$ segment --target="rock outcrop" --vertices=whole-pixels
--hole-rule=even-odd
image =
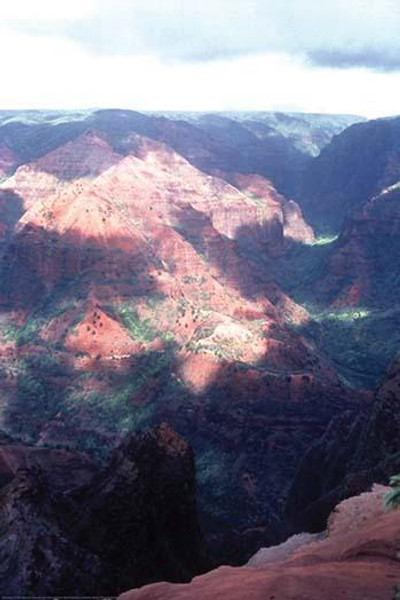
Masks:
[[[0,490],[1,531],[0,536],[1,565],[0,572],[0,590],[3,595],[77,595],[116,594],[130,586],[162,579],[187,581],[202,568],[201,540],[197,522],[194,492],[194,459],[190,446],[164,423],[157,429],[146,432],[136,438],[129,438],[119,446],[104,469],[96,474],[90,473],[83,486],[82,472],[88,459],[77,455],[66,460],[63,478],[58,477],[61,452],[25,448],[25,461],[21,460],[21,450],[2,446],[2,462],[17,460],[24,464]],[[80,460],[82,464],[80,476],[76,467]]]
[[[293,531],[317,531],[323,529],[330,511],[342,499],[361,492],[369,488],[373,482],[387,483],[391,476],[400,472],[399,418],[400,388],[400,369],[399,360],[395,359],[392,363],[371,407],[361,412],[357,419],[349,415],[344,414],[333,420],[328,429],[320,441],[313,444],[302,460],[292,485],[286,510],[286,516]]]
[[[383,496],[388,488],[379,488],[346,501],[339,505],[331,517],[324,538],[313,542],[308,539],[304,545],[299,547],[294,546],[294,551],[282,559],[280,549],[276,548],[277,559],[272,552],[264,562],[258,562],[256,566],[235,568],[223,567],[196,578],[189,584],[177,585],[166,583],[158,583],[122,594],[119,600],[188,600],[200,598],[204,600],[238,600],[246,597],[255,600],[275,599],[284,600],[336,600],[343,597],[355,600],[391,600],[395,597],[396,587],[400,579],[400,564],[398,558],[400,547],[400,511],[383,512]]]
[[[355,212],[348,221],[341,235],[334,245],[326,266],[326,272],[318,284],[316,292],[321,297],[329,301],[332,307],[377,307],[388,310],[395,307],[400,289],[398,279],[389,264],[397,263],[400,258],[400,245],[398,241],[400,232],[400,182],[382,189],[380,193],[366,200],[361,210]]]
[[[2,487],[13,481],[20,471],[44,472],[44,477],[51,479],[52,489],[58,491],[70,487],[79,487],[88,483],[97,471],[97,466],[95,461],[85,454],[41,447],[31,447],[15,442],[11,444],[6,442],[0,444],[0,486]]]

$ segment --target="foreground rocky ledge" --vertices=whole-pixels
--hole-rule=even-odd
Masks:
[[[373,490],[342,502],[331,515],[326,533],[318,540],[305,535],[302,545],[286,543],[286,550],[282,550],[282,544],[275,549],[261,550],[244,568],[223,567],[194,579],[188,584],[157,583],[122,594],[118,600],[215,600],[219,599],[240,600],[326,600],[393,600],[395,596],[395,586],[400,583],[400,511],[384,512],[383,497],[388,489],[381,486],[374,486]]]

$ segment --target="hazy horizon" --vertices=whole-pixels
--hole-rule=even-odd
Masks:
[[[130,111],[145,114],[169,114],[173,115],[186,114],[233,114],[276,113],[295,114],[314,115],[319,116],[330,115],[348,117],[359,117],[366,120],[369,118],[365,115],[347,112],[320,112],[305,110],[262,109],[229,109],[215,110],[211,109],[207,110],[173,109],[165,109],[161,108],[155,109],[139,109],[134,107],[112,106],[97,106],[85,107],[75,106],[63,108],[49,107],[37,106],[39,107],[28,107],[24,108],[20,108],[0,107],[0,113],[28,113],[32,112],[55,113],[87,113],[104,110],[117,111]],[[376,118],[388,118],[400,116],[400,113],[385,116]]]

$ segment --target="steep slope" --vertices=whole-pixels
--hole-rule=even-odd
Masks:
[[[157,583],[122,594],[119,600],[188,600],[200,598],[205,600],[218,598],[222,600],[248,598],[259,600],[278,598],[282,600],[336,600],[341,597],[357,600],[392,600],[395,596],[397,583],[400,576],[400,566],[396,557],[399,549],[400,517],[399,512],[384,513],[383,508],[383,496],[387,489],[377,487],[373,491],[340,504],[330,518],[328,529],[323,539],[311,543],[307,542],[282,559],[279,547],[270,549],[269,557],[257,560],[257,567],[251,566],[254,561],[250,561],[249,566],[237,568],[221,567],[217,570],[195,578],[191,583],[180,585],[165,583]]]
[[[313,293],[309,297],[311,312],[315,311],[318,322],[316,339],[320,339],[336,363],[342,366],[344,375],[354,381],[370,387],[377,385],[393,356],[398,350],[400,342],[399,332],[400,316],[398,300],[400,290],[397,266],[400,256],[399,234],[400,230],[400,195],[396,183],[364,203],[364,207],[349,220],[341,235],[330,247],[314,276],[312,284]]]
[[[285,193],[291,195],[296,188],[303,170],[310,162],[311,157],[319,154],[321,148],[331,140],[333,136],[362,118],[342,115],[329,115],[263,112],[231,112],[227,113],[171,113],[206,135],[207,145],[197,137],[192,136],[190,129],[186,126],[186,140],[179,136],[174,137],[170,128],[162,139],[186,156],[201,169],[212,172],[217,168],[227,171],[245,173],[258,173],[271,179],[278,188]],[[200,147],[205,147],[208,152],[201,151]],[[190,139],[198,140],[197,144]],[[169,113],[165,115],[171,117]]]
[[[0,179],[6,178],[7,176],[11,174],[17,165],[19,160],[16,154],[9,148],[4,144],[0,144]]]
[[[334,138],[310,164],[305,172],[296,198],[300,201],[307,218],[322,233],[338,233],[346,219],[363,206],[372,196],[379,194],[381,190],[399,181],[400,177],[400,145],[399,141],[400,119],[397,117],[370,121],[353,125]]]
[[[24,470],[19,470],[11,482],[0,489],[0,508],[2,519],[0,542],[2,558],[0,582],[0,590],[3,595],[77,595],[116,594],[128,586],[136,585],[162,578],[178,581],[188,580],[202,567],[201,542],[196,519],[196,511],[193,491],[194,465],[193,453],[187,443],[165,424],[136,438],[130,438],[118,447],[107,466],[92,479],[90,485],[78,485],[73,471],[64,473],[63,487],[59,489],[53,485],[53,476],[59,467],[56,453],[47,452],[48,457],[45,470],[32,464]],[[85,457],[76,456],[75,461],[85,465]],[[26,448],[26,456],[31,452],[37,457],[39,451]],[[3,457],[11,451],[3,447]]]
[[[22,215],[24,211],[22,200],[16,193],[9,189],[4,190],[0,189],[0,244],[8,240],[14,231],[15,226]]]
[[[39,448],[22,445],[10,439],[9,443],[1,443],[0,448],[0,487],[9,483],[17,476],[19,471],[32,471],[39,470],[51,477],[52,486],[54,490],[64,489],[68,486],[77,487],[88,483],[96,471],[96,463],[85,454],[47,448]]]
[[[292,193],[301,171],[333,136],[361,118],[343,115],[308,115],[292,113],[174,113],[142,114],[127,110],[72,111],[2,111],[0,118],[0,142],[8,148],[7,152],[14,152],[22,163],[34,161],[81,135],[89,128],[101,132],[118,152],[127,152],[126,138],[135,133],[166,143],[202,170],[213,173],[218,169],[232,172],[257,173],[272,179],[284,193]]]
[[[52,199],[59,201],[61,193],[78,195],[89,181],[107,171],[99,180],[96,189],[107,190],[112,198],[111,186],[118,188],[118,197],[125,192],[122,202],[129,202],[137,215],[145,209],[162,211],[158,218],[166,218],[165,209],[171,219],[176,205],[183,207],[189,203],[195,209],[208,215],[217,231],[231,238],[235,237],[239,227],[253,229],[256,237],[261,235],[268,241],[268,228],[274,225],[278,228],[278,243],[282,244],[285,231],[293,239],[290,229],[290,216],[296,212],[300,224],[295,239],[299,241],[309,241],[312,237],[312,231],[303,221],[298,207],[277,193],[270,182],[261,178],[235,178],[245,195],[224,180],[207,176],[191,166],[187,161],[164,145],[132,134],[126,142],[133,153],[125,159],[120,155],[115,153],[107,143],[92,130],[80,137],[31,164],[21,166],[3,185],[3,194],[12,193],[21,200],[26,211],[38,200],[42,201],[41,210],[46,206],[49,214],[52,210]],[[121,161],[121,166],[110,169]],[[70,183],[74,180],[75,184],[72,189]]]
[[[113,151],[111,147],[101,136],[90,130],[86,129],[81,135],[41,157],[35,162],[21,165],[12,176],[6,179],[1,186],[3,190],[12,190],[22,201],[25,210],[31,208],[38,199],[44,201],[55,195],[59,195],[64,190],[68,190],[68,183],[74,180],[89,180],[101,174],[102,171],[117,163],[123,157]]]
[[[243,224],[238,237],[238,241],[246,252],[251,244],[251,240],[256,241],[260,228],[265,236],[265,242],[270,254],[276,251],[282,255],[282,250],[287,250],[290,245],[287,241],[304,244],[311,244],[314,240],[314,233],[312,229],[305,221],[299,205],[277,193],[272,184],[259,175],[241,175],[237,174],[230,176],[232,183],[248,196],[255,199],[267,199],[273,212],[274,217],[269,219],[269,227],[275,231],[270,233],[265,225],[261,228],[259,224],[257,228]],[[287,243],[282,245],[282,235]]]
[[[333,306],[358,306],[386,308],[393,308],[399,294],[399,284],[396,270],[390,266],[398,262],[400,255],[399,240],[400,226],[400,184],[397,180],[396,183],[384,189],[364,203],[363,209],[356,213],[344,229],[335,246],[327,266],[329,271],[320,284],[319,293],[329,300]]]
[[[325,351],[335,363],[342,375],[354,386],[363,386],[373,389],[379,382],[400,344],[399,327],[400,314],[398,307],[399,281],[397,265],[400,258],[399,235],[400,201],[399,188],[400,151],[398,144],[399,118],[390,118],[354,125],[334,139],[313,162],[299,198],[305,213],[317,227],[315,239],[311,244],[298,244],[276,260],[268,259],[267,264],[277,282],[284,291],[307,309],[312,319],[301,331],[314,344]],[[321,235],[321,224],[318,220],[322,215],[326,222],[325,235]]]
[[[362,412],[356,420],[350,415],[343,415],[333,421],[321,440],[313,445],[304,457],[294,480],[289,497],[286,513],[295,530],[320,530],[332,507],[342,499],[367,489],[375,481],[387,483],[390,477],[400,471],[399,424],[399,401],[400,367],[398,358],[391,365],[381,386],[377,391],[375,400],[371,408]]]
[[[210,130],[220,128],[228,137],[229,120],[238,123],[257,135],[261,139],[271,137],[283,137],[291,141],[294,147],[306,154],[313,156],[318,155],[322,148],[329,143],[332,138],[356,122],[361,122],[366,120],[362,117],[353,115],[335,114],[301,113],[262,111],[230,111],[213,113],[165,111],[154,113],[175,120],[182,120]]]
[[[122,433],[167,419],[192,442],[198,455],[201,520],[213,553],[234,562],[248,556],[261,539],[275,539],[285,494],[301,454],[337,412],[346,408],[356,411],[358,394],[346,390],[329,361],[290,328],[308,321],[308,315],[274,284],[265,272],[250,264],[243,254],[280,255],[296,240],[312,240],[312,232],[302,219],[300,210],[260,177],[235,177],[228,181],[201,172],[166,145],[135,134],[125,138],[127,155],[117,154],[101,135],[91,132],[23,167],[4,183],[4,190],[17,196],[26,208],[3,252],[1,298],[4,339],[2,350],[4,400],[1,415],[3,426],[32,442],[65,444],[105,455]]]

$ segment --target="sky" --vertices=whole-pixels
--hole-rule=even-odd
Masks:
[[[46,108],[69,109],[103,107],[177,111],[270,110],[357,114],[372,118],[400,113],[400,0],[33,0],[2,0],[0,4],[0,35],[1,75],[0,109]]]

